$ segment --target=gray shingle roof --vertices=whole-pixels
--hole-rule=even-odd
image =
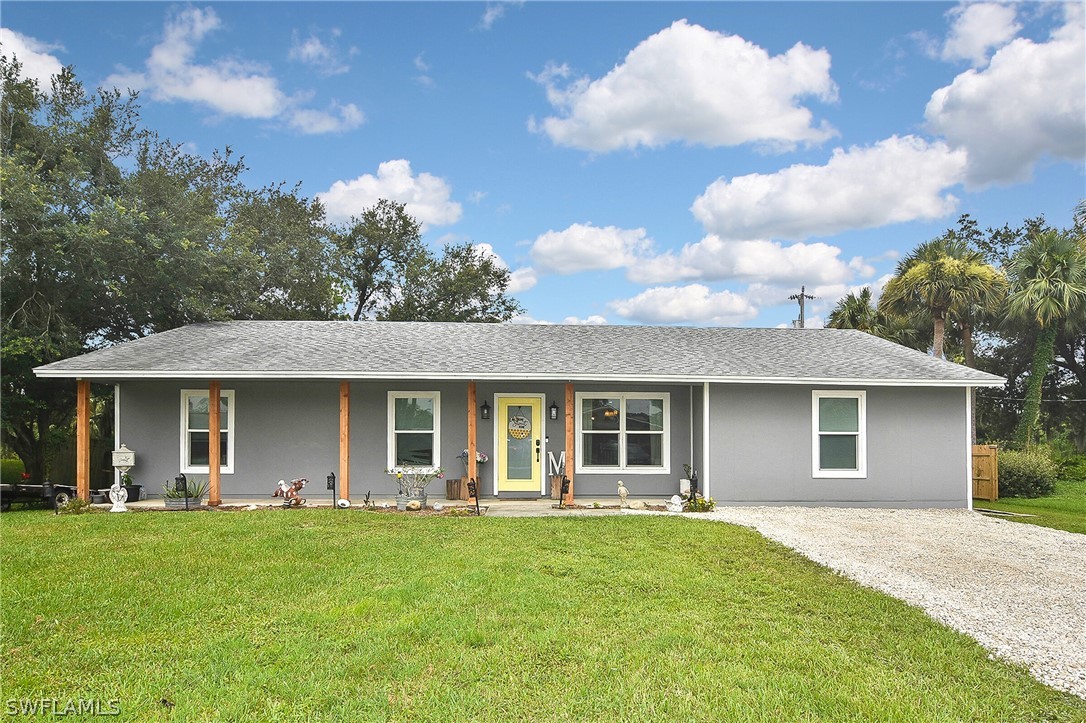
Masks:
[[[855,330],[537,325],[384,322],[235,321],[192,325],[38,367],[39,376],[96,378],[107,380],[141,377],[162,378],[511,379],[594,380],[797,382],[995,386],[1005,381],[999,377],[944,361]]]

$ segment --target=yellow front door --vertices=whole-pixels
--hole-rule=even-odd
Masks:
[[[498,438],[497,479],[497,492],[540,492],[542,479],[543,430],[542,425],[542,399],[530,397],[499,397],[497,404],[497,434]]]

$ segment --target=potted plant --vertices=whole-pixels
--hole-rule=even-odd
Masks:
[[[464,500],[468,499],[467,487],[468,475],[468,464],[469,452],[465,448],[457,457],[463,464],[464,473],[462,477],[457,480],[451,479],[447,481],[446,494],[446,498],[452,500]],[[481,465],[489,461],[489,456],[484,452],[476,450],[476,463]]]
[[[126,472],[122,472],[120,481],[122,485],[128,493],[127,500],[129,502],[138,502],[141,496],[142,485],[134,484],[132,477]]]
[[[192,478],[185,481],[183,490],[178,489],[176,485],[168,482],[163,485],[163,493],[166,509],[183,509],[202,505],[208,490],[208,479]]]
[[[397,509],[403,511],[410,506],[414,509],[413,503],[418,502],[417,509],[423,509],[426,505],[427,497],[425,489],[434,479],[444,478],[444,470],[440,467],[410,467],[402,466],[384,470],[386,474],[395,475],[398,484]]]

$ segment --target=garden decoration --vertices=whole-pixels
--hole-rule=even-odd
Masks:
[[[629,492],[627,488],[624,485],[623,481],[619,480],[617,484],[617,489],[621,507],[628,507],[627,499]]]
[[[128,498],[128,492],[121,484],[120,479],[116,479],[110,489],[109,494],[109,498],[113,505],[109,512],[128,512],[125,503]]]
[[[468,488],[469,499],[475,499],[475,513],[477,517],[481,515],[479,499],[477,492],[477,484],[474,479],[470,479],[467,484]]]
[[[444,478],[444,470],[440,467],[414,467],[400,466],[384,470],[387,474],[396,476],[398,487],[398,493],[396,499],[398,510],[403,511],[407,509],[410,502],[418,502],[418,510],[426,506],[427,497],[425,489],[433,480]]]
[[[680,513],[683,511],[684,499],[678,494],[672,496],[666,504],[667,511],[673,513]]]
[[[306,499],[300,496],[299,492],[308,484],[308,480],[303,478],[293,479],[289,484],[283,480],[279,480],[277,487],[272,497],[284,497],[283,507],[300,506],[306,504]]]
[[[469,450],[465,449],[456,457],[462,461],[464,469],[464,476],[468,476],[468,464]],[[484,464],[489,461],[489,456],[484,452],[480,451],[476,451],[476,464]]]
[[[562,479],[559,498],[559,503],[558,507],[561,509],[565,507],[566,496],[568,495],[571,483],[568,477],[563,476]]]

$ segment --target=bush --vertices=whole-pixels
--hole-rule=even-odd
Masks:
[[[1061,478],[1068,480],[1082,482],[1086,481],[1086,455],[1076,455],[1064,460],[1061,470]]]
[[[715,508],[715,500],[711,497],[707,499],[699,495],[689,500],[684,503],[684,511],[689,512],[712,512]]]
[[[1038,450],[1021,451],[1007,450],[999,453],[999,497],[1021,497],[1034,498],[1053,493],[1059,474],[1059,465],[1050,458],[1045,452]]]
[[[22,474],[26,471],[23,462],[17,458],[0,460],[0,481],[5,484],[15,484],[21,482]]]

